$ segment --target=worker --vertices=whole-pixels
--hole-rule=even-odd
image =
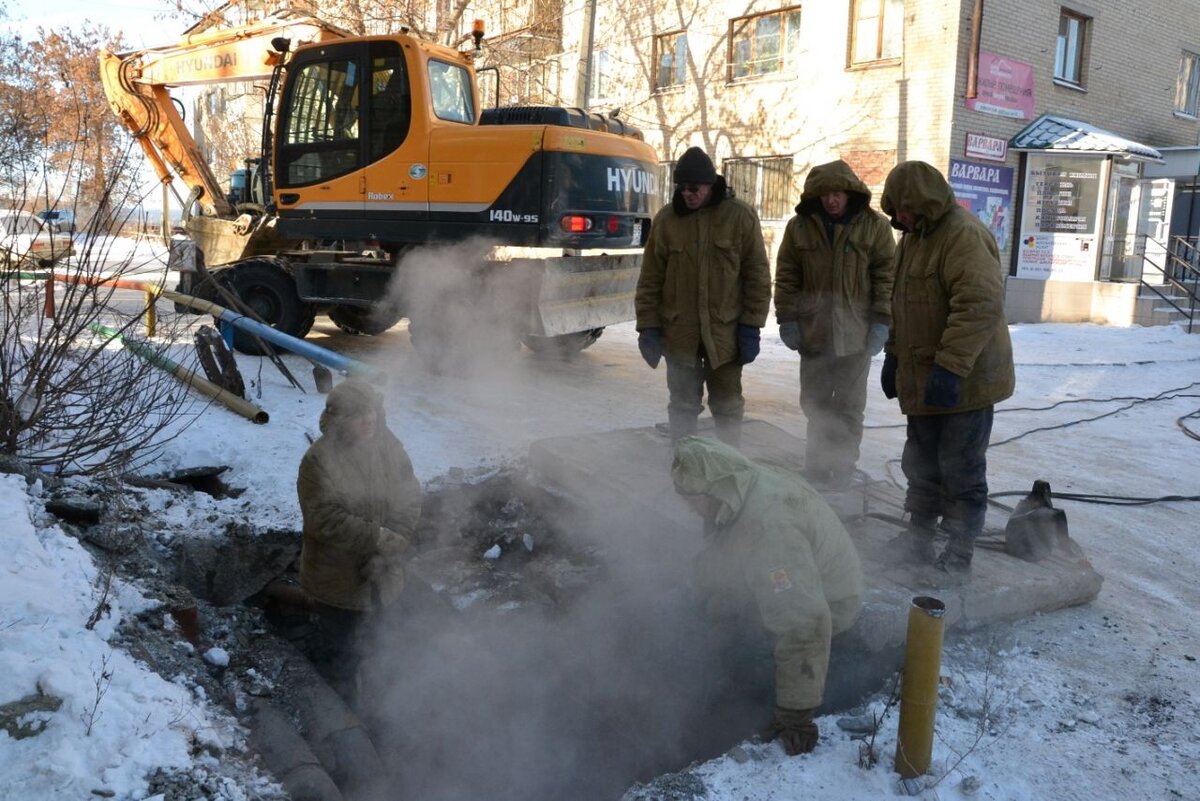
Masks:
[[[771,278],[760,223],[752,207],[734,197],[707,154],[698,147],[690,147],[677,162],[673,176],[676,188],[670,205],[661,209],[653,221],[645,248],[635,299],[639,352],[653,370],[665,356],[669,402],[667,411],[672,442],[696,432],[705,386],[718,438],[738,446],[745,403],[742,388],[742,367],[754,361],[760,350],[760,333],[770,306]]]
[[[975,540],[983,528],[987,504],[986,453],[992,427],[994,405],[1012,395],[1015,383],[1012,349],[1004,311],[1004,293],[997,244],[989,229],[958,202],[943,175],[928,163],[913,160],[896,165],[886,180],[880,206],[903,234],[899,245],[893,299],[893,322],[881,376],[882,389],[887,398],[897,398],[908,423],[901,465],[908,482],[905,507],[911,518],[900,542],[915,560],[933,564],[943,584],[961,583],[969,578]],[[934,537],[938,522],[950,539],[943,551],[935,556]]]
[[[800,405],[807,419],[805,476],[818,487],[842,488],[850,482],[857,463],[862,436],[868,372],[871,359],[882,350],[890,327],[895,241],[887,219],[869,207],[871,192],[846,163],[839,160],[814,167],[807,176],[796,215],[788,222],[778,252],[775,282],[775,303],[781,341],[800,354]]]
[[[712,626],[739,637],[748,631],[761,631],[772,640],[775,678],[774,714],[770,734],[779,738],[789,755],[811,752],[820,735],[813,717],[822,702],[833,635],[850,628],[861,610],[864,578],[854,544],[835,513],[814,489],[799,476],[769,467],[756,465],[733,448],[708,438],[686,437],[676,444],[671,474],[677,490],[706,521],[705,548],[696,559],[695,586],[710,615]]]
[[[332,388],[320,419],[321,436],[309,447],[300,464],[297,488],[304,525],[298,581],[317,610],[317,643],[313,649],[315,663],[340,691],[352,694],[358,665],[356,637],[366,612],[392,604],[405,585],[402,559],[412,546],[421,511],[422,491],[406,451],[386,425],[381,397],[374,388],[362,380],[350,378]]]

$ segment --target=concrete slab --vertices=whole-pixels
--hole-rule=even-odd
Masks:
[[[906,566],[887,545],[900,530],[885,517],[899,518],[903,512],[903,492],[888,482],[860,482],[843,491],[824,495],[846,523],[861,555],[868,588],[863,611],[854,628],[835,639],[824,708],[845,708],[872,692],[901,665],[910,604],[914,596],[931,595],[945,602],[947,631],[976,629],[1090,601],[1098,595],[1103,580],[1079,548],[1070,554],[1060,552],[1034,564],[1004,554],[1002,531],[1007,518],[998,510],[990,511],[985,534],[977,549],[971,582],[956,588],[936,588],[932,571]],[[529,466],[539,483],[593,518],[628,527],[631,521],[665,547],[697,548],[699,520],[675,493],[669,474],[671,447],[666,431],[653,427],[539,440],[530,447]],[[803,466],[804,442],[768,422],[749,420],[744,425],[742,450],[753,460],[798,472]]]

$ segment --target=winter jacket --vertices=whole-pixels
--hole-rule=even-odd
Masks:
[[[665,354],[670,361],[693,364],[702,345],[712,369],[737,359],[736,328],[738,324],[762,328],[769,312],[771,288],[769,265],[758,217],[749,205],[726,194],[725,180],[718,176],[709,204],[694,211],[685,208],[677,190],[672,206],[664,207],[654,218],[645,249],[635,299],[637,329],[662,328]]]
[[[814,167],[807,177],[796,215],[788,222],[778,251],[775,282],[775,305],[779,322],[797,321],[801,326],[803,355],[846,356],[863,352],[870,323],[890,321],[894,263],[895,241],[887,219],[869,207],[871,192],[846,163],[840,160]],[[845,190],[850,198],[842,221],[832,223],[833,242],[827,234],[827,217],[821,203],[822,194]]]
[[[813,709],[821,704],[829,658],[831,637],[851,626],[861,610],[864,582],[858,555],[846,529],[818,493],[796,475],[753,463],[730,446],[708,439],[687,436],[677,444],[671,473],[679,493],[708,496],[718,500],[707,547],[696,559],[696,584],[703,596],[721,599],[720,608],[752,608],[775,641],[776,703],[785,709]]]
[[[300,561],[300,586],[321,604],[363,612],[371,606],[373,591],[398,592],[404,576],[396,557],[410,546],[419,520],[422,500],[421,488],[403,446],[385,425],[380,398],[368,384],[350,378],[333,389],[320,419],[321,437],[311,445],[300,463],[297,488],[303,519],[303,542]],[[348,441],[347,422],[360,415],[374,415],[375,431],[355,444]],[[383,588],[371,584],[387,579],[389,587]]]
[[[1012,349],[1003,306],[1004,294],[998,250],[993,235],[978,219],[956,202],[952,190],[940,172],[924,162],[904,162],[892,170],[886,181],[880,207],[894,219],[898,209],[916,215],[915,230],[904,234],[898,247],[896,281],[893,296],[893,325],[886,352],[897,357],[896,385],[901,411],[906,415],[953,413],[984,408],[1010,397],[1016,385]],[[935,363],[961,378],[960,403],[954,408],[928,407],[923,402],[926,383]]]

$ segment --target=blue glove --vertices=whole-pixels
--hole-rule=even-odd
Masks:
[[[794,321],[780,322],[779,329],[779,335],[781,340],[785,346],[794,351],[798,351],[802,343],[802,334],[798,322]]]
[[[752,363],[760,353],[760,329],[753,326],[738,324],[736,332],[740,361],[743,365]]]
[[[924,400],[925,405],[935,407],[952,408],[958,405],[960,400],[961,378],[957,375],[940,366],[935,364],[925,387]]]
[[[887,340],[889,333],[889,328],[886,324],[880,323],[874,323],[870,325],[866,340],[865,349],[868,355],[872,357],[881,352]]]
[[[883,364],[880,377],[881,387],[886,398],[894,400],[897,396],[896,379],[898,360],[894,354],[887,354]]]
[[[663,355],[663,340],[661,328],[648,328],[639,332],[638,341],[638,346],[643,359],[652,369],[656,369]]]

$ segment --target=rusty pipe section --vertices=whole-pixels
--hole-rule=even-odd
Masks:
[[[270,420],[266,411],[211,382],[143,344],[128,340],[119,332],[98,323],[89,323],[89,327],[98,334],[119,341],[125,348],[159,368],[172,374],[185,385],[218,402],[247,419],[257,424],[265,424]]]
[[[913,778],[927,773],[931,762],[944,627],[945,603],[930,596],[913,597],[908,620],[905,665],[902,681],[898,739],[894,767],[902,779]]]

